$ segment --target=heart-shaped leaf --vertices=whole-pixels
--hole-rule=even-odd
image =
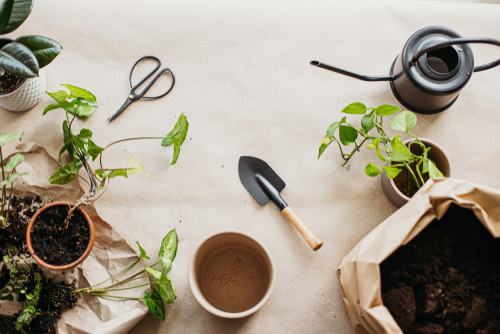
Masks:
[[[401,109],[391,105],[384,104],[379,106],[375,109],[375,113],[379,116],[387,116],[395,113],[401,110]]]
[[[22,44],[13,42],[6,45],[0,49],[0,67],[17,76],[26,78],[35,77],[38,75],[39,70],[38,61],[29,48]]]
[[[433,162],[429,159],[427,159],[428,161],[429,177],[431,178],[444,177],[444,175],[439,170]]]
[[[136,173],[139,173],[144,175],[149,178],[151,177],[151,175],[147,174],[144,169],[142,165],[136,157],[130,157],[126,163],[132,166],[132,168],[128,170],[128,175],[132,175]]]
[[[74,180],[78,177],[78,173],[82,165],[81,161],[77,160],[73,160],[73,161],[66,165],[58,169],[49,179],[49,183],[54,184],[66,184]]]
[[[403,161],[410,160],[412,159],[412,155],[410,151],[407,146],[402,143],[399,139],[400,135],[397,135],[393,137],[391,141],[391,145],[393,152],[391,156],[390,161],[400,162]]]
[[[162,272],[153,268],[149,267],[144,269],[158,280],[156,283],[162,299],[168,304],[175,302],[176,297],[177,297],[175,289],[172,284],[169,278]]]
[[[42,68],[49,64],[62,50],[61,45],[55,41],[49,38],[41,36],[30,35],[27,35],[16,38],[14,42],[22,44],[29,48],[37,59],[39,68]]]
[[[82,98],[86,100],[91,102],[96,103],[96,99],[94,95],[90,92],[86,90],[72,85],[67,84],[63,84],[61,85],[69,89],[70,91],[71,96],[69,98],[73,97],[74,98]]]
[[[14,182],[14,180],[18,178],[20,176],[30,174],[26,172],[21,172],[23,173],[14,173],[9,175],[4,181],[0,182],[0,187],[3,187]]]
[[[74,103],[63,100],[57,104],[51,104],[44,108],[43,115],[44,115],[49,111],[61,108],[65,109],[72,108],[74,107]]]
[[[374,111],[373,111],[369,114],[364,115],[361,121],[361,123],[363,130],[367,133],[375,126],[373,118],[374,114]]]
[[[340,125],[339,128],[339,138],[342,144],[346,146],[347,146],[355,142],[358,136],[358,134],[356,130],[351,126],[347,125]]]
[[[336,140],[335,138],[331,139],[327,136],[325,136],[322,140],[320,144],[318,156],[318,160],[328,146],[334,141]]]
[[[45,92],[55,100],[58,102],[61,102],[66,100],[66,99],[69,95],[70,94],[65,91],[61,90],[54,92],[47,92],[47,91]]]
[[[178,240],[176,230],[174,229],[167,234],[164,238],[161,245],[159,256],[160,261],[165,273],[168,273],[172,267],[172,263],[175,258],[178,246]]]
[[[31,12],[33,6],[34,0],[0,0],[0,35],[6,34],[11,32],[17,29],[27,18]]]
[[[381,172],[378,167],[370,162],[366,167],[365,170],[366,175],[370,176],[371,177],[375,177],[381,173]]]
[[[355,102],[357,103],[352,103],[350,104],[341,111],[342,113],[355,114],[365,114],[367,108],[366,107],[363,103]]]
[[[397,115],[392,118],[390,122],[390,127],[395,130],[397,131],[401,131],[408,132],[415,126],[417,122],[417,118],[415,114],[409,111],[403,111]]]
[[[170,132],[163,140],[161,144],[163,146],[167,146],[174,145],[174,154],[172,160],[171,165],[174,165],[178,159],[180,152],[180,148],[184,141],[187,135],[189,124],[185,115],[181,114],[175,126]]]
[[[154,316],[163,321],[165,320],[165,307],[161,298],[160,294],[153,287],[152,292],[150,296],[148,292],[144,292],[144,300],[149,310]]]
[[[393,179],[398,176],[401,171],[401,169],[397,167],[393,166],[386,166],[382,167],[386,172],[389,179]]]
[[[335,132],[340,125],[346,122],[346,117],[343,117],[341,121],[335,122],[331,124],[327,131],[327,134],[328,138],[333,139]]]
[[[23,132],[19,132],[21,133],[9,134],[0,134],[0,147],[1,147],[10,142],[13,141],[19,140],[20,141],[23,135]]]

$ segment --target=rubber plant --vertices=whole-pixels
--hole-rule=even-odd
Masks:
[[[0,49],[0,76],[4,75],[6,71],[19,77],[29,78],[38,76],[39,69],[44,67],[50,63],[62,50],[61,45],[55,41],[46,37],[34,35],[25,35],[17,38],[11,43],[4,46]],[[0,0],[0,36],[14,31],[27,19],[33,7],[34,0]]]
[[[8,223],[13,189],[14,188],[13,183],[15,179],[22,175],[29,174],[28,172],[16,173],[15,170],[18,165],[24,161],[25,157],[21,154],[14,154],[9,160],[4,162],[2,147],[8,143],[14,141],[21,141],[24,132],[19,133],[11,134],[0,134],[0,161],[2,181],[0,182],[1,190],[0,226],[1,229],[5,229]],[[11,190],[6,189],[9,185]]]
[[[66,184],[74,180],[78,177],[80,169],[84,168],[89,179],[89,189],[69,212],[68,217],[65,223],[67,227],[73,211],[80,205],[89,205],[96,201],[105,191],[110,179],[121,176],[126,177],[137,173],[150,177],[145,171],[142,165],[136,157],[130,157],[126,163],[131,167],[107,169],[102,166],[102,156],[105,150],[116,144],[128,141],[153,139],[154,140],[161,140],[161,146],[175,146],[171,166],[177,162],[180,152],[180,148],[186,137],[189,125],[185,115],[181,113],[174,127],[166,136],[156,137],[142,137],[121,139],[103,147],[96,145],[92,140],[93,132],[83,127],[78,134],[73,134],[72,125],[76,117],[89,118],[97,107],[95,96],[87,90],[71,85],[62,85],[70,91],[61,90],[54,92],[46,92],[58,103],[47,106],[44,110],[44,115],[49,111],[60,108],[64,109],[66,118],[63,122],[63,145],[59,153],[59,161],[62,165],[62,154],[66,152],[70,155],[70,162],[58,169],[49,179],[49,183],[56,184]],[[90,165],[89,160],[95,161],[98,157],[100,162],[100,168],[94,171]]]
[[[115,283],[102,287],[103,284],[110,281],[123,274],[135,266],[142,259],[150,260],[146,252],[137,241],[140,252],[140,258],[135,261],[130,265],[111,277],[102,282],[89,287],[73,291],[73,293],[78,293],[110,298],[134,300],[144,300],[151,313],[161,320],[165,321],[165,308],[164,303],[169,304],[175,302],[177,295],[175,288],[167,275],[172,268],[172,263],[176,256],[178,245],[178,240],[176,230],[172,230],[163,238],[158,256],[159,256],[159,261],[132,275]],[[142,287],[156,284],[156,290],[153,286],[151,293],[145,292],[142,297],[132,297],[113,295],[114,292],[136,289]],[[120,286],[138,279],[152,277],[153,281],[148,283],[122,288]],[[161,263],[162,270],[152,268]]]
[[[346,122],[346,117],[331,124],[320,144],[318,158],[319,159],[327,147],[335,141],[338,145],[341,156],[345,165],[367,140],[372,140],[366,148],[375,150],[379,160],[390,164],[381,168],[370,162],[365,168],[365,172],[368,176],[373,177],[385,172],[390,179],[394,179],[404,170],[407,174],[407,183],[400,188],[406,189],[406,194],[410,197],[424,184],[427,178],[443,177],[432,158],[427,156],[432,147],[426,145],[415,135],[410,132],[417,122],[417,118],[415,114],[409,111],[404,111],[392,105],[384,104],[377,107],[366,107],[363,103],[355,102],[342,109],[342,113],[359,115],[363,115],[359,129]],[[403,132],[415,139],[406,146],[400,139],[400,134],[390,137],[383,125],[383,117],[395,114],[388,125],[394,130]],[[411,152],[411,145],[419,145],[422,149],[422,154],[416,155]],[[346,147],[355,144],[350,152],[344,153],[342,146]],[[377,133],[373,136],[368,134],[373,130]],[[357,140],[360,136],[362,140],[358,145]],[[338,137],[334,134],[338,131]]]

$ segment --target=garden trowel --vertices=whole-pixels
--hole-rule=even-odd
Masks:
[[[240,179],[245,187],[260,205],[264,205],[271,200],[281,211],[282,213],[292,224],[306,240],[310,246],[314,251],[318,250],[323,244],[321,240],[314,235],[302,222],[294,212],[282,198],[279,193],[285,188],[285,183],[274,171],[267,163],[260,159],[254,157],[242,156],[239,161],[239,173]]]

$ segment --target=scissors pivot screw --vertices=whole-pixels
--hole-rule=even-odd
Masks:
[[[130,99],[128,100],[130,100],[134,99],[133,98],[132,94],[131,96],[130,94],[128,98]]]

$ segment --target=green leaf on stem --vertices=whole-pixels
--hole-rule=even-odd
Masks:
[[[144,258],[150,260],[150,258],[148,257],[146,252],[141,245],[140,245],[138,241],[136,241],[137,244],[139,248],[140,252],[141,253],[140,258]]]
[[[149,267],[144,269],[151,274],[157,279],[156,283],[161,296],[165,303],[169,304],[174,302],[177,296],[175,289],[172,284],[169,278],[162,272],[153,268]]]
[[[25,156],[21,154],[15,154],[15,155],[11,157],[4,167],[4,171],[13,171],[15,167],[19,165],[25,158]]]
[[[386,166],[382,167],[386,172],[389,179],[393,179],[398,176],[398,174],[402,171],[400,168],[393,166]]]
[[[79,171],[82,166],[82,162],[79,160],[73,160],[73,161],[64,166],[60,168],[50,177],[49,182],[51,184],[66,184],[76,179],[78,176]]]
[[[350,104],[341,111],[342,113],[355,114],[365,114],[366,108],[366,106],[362,103],[356,102]]]
[[[371,112],[371,113],[364,115],[361,121],[361,125],[365,133],[367,133],[375,126],[374,121],[374,111]]]
[[[391,146],[393,150],[393,152],[389,160],[392,161],[398,162],[410,160],[412,159],[412,155],[410,151],[407,146],[402,143],[399,139],[400,135],[395,135],[391,140]]]
[[[146,173],[142,165],[136,157],[130,157],[126,163],[133,167],[130,169],[128,169],[128,175],[132,175],[136,173],[142,174],[149,178],[151,177],[150,175]]]
[[[29,78],[38,76],[39,69],[38,62],[35,56],[28,47],[19,43],[13,42],[6,45],[0,49],[0,67],[13,74],[20,77]]]
[[[390,127],[395,130],[398,131],[403,131],[408,133],[416,124],[417,122],[417,118],[415,114],[410,111],[403,111],[397,115],[392,118],[390,122]]]
[[[401,110],[401,109],[391,105],[384,104],[379,106],[375,109],[375,113],[379,116],[387,116],[395,113]]]
[[[26,20],[29,15],[31,11],[33,6],[34,0],[4,0],[0,2],[0,36],[11,32],[15,30]]]
[[[334,139],[336,138],[331,139],[327,136],[324,136],[320,144],[318,156],[318,160],[328,146],[337,139]]]
[[[3,187],[14,182],[14,180],[18,178],[20,176],[30,174],[27,172],[23,172],[21,173],[13,173],[8,176],[4,181],[0,182],[0,187]]]
[[[87,117],[91,116],[94,111],[97,107],[94,103],[84,100],[86,101],[82,102],[76,104],[76,108],[73,110],[68,110],[68,112],[72,114],[76,114],[76,116],[83,117]]]
[[[339,138],[341,143],[345,146],[347,146],[355,142],[358,136],[357,132],[352,126],[348,125],[340,125],[339,128]]]
[[[161,144],[163,146],[167,146],[174,145],[174,152],[172,160],[171,165],[173,165],[177,162],[180,152],[180,148],[184,141],[187,135],[189,124],[185,115],[181,114],[175,126],[163,140]]]
[[[161,245],[159,256],[160,261],[165,273],[168,273],[171,269],[173,260],[175,259],[178,246],[178,239],[177,234],[175,229],[167,234],[164,238]]]
[[[26,35],[16,38],[14,42],[22,44],[29,48],[33,54],[37,58],[39,68],[43,68],[55,59],[62,50],[62,46],[55,41],[49,38],[41,36],[30,35]]]
[[[1,147],[10,142],[13,141],[19,140],[20,141],[23,135],[23,132],[19,132],[21,133],[9,134],[0,134],[0,147]]]
[[[160,295],[157,291],[156,289],[152,288],[152,292],[150,296],[148,292],[144,292],[144,300],[150,312],[159,319],[163,321],[165,320],[165,308],[162,300]]]
[[[370,162],[366,167],[365,170],[366,175],[370,176],[371,177],[375,177],[381,173],[381,172],[378,167]]]
[[[346,122],[346,117],[343,117],[341,121],[335,122],[331,124],[327,131],[326,136],[331,139],[335,138],[334,137],[335,132],[340,125]]]
[[[62,85],[70,90],[70,94],[69,98],[81,98],[91,102],[96,103],[96,99],[94,95],[90,92],[86,90],[72,85],[66,84],[62,84]]]
[[[100,155],[104,149],[104,148],[97,146],[93,141],[89,140],[88,143],[88,149],[87,147],[88,152],[94,161]]]
[[[58,102],[58,104],[51,104],[46,107],[45,108],[43,114],[44,115],[49,111],[61,108],[63,109],[67,109],[75,107],[73,102],[69,102],[64,100],[65,101]]]
[[[379,145],[381,138],[377,138],[373,140],[371,144],[366,146],[367,149],[375,148],[378,158],[383,161],[388,161],[389,159],[383,156],[380,150]]]
[[[427,159],[428,161],[429,177],[432,178],[444,177],[444,176],[439,170],[433,162],[429,159]]]
[[[46,93],[59,103],[65,101],[66,99],[69,95],[70,94],[65,91],[61,90],[59,90],[55,92],[50,92],[46,91]]]

